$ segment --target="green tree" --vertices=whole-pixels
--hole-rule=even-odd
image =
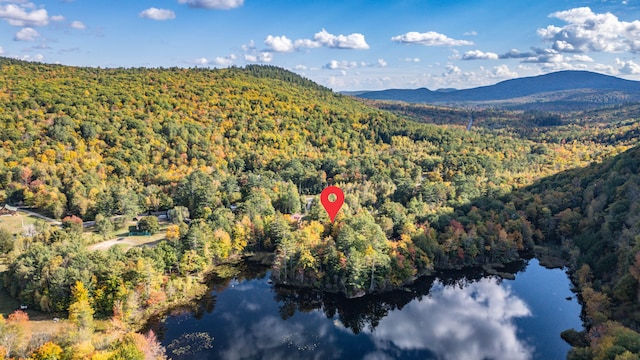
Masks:
[[[10,232],[3,228],[0,228],[0,253],[5,254],[13,250],[14,246],[14,236]]]
[[[177,206],[167,211],[167,214],[168,218],[175,224],[180,224],[184,222],[190,216],[188,208],[183,206]]]
[[[188,208],[190,213],[196,218],[202,217],[206,211],[205,208],[213,209],[221,205],[221,199],[219,195],[219,182],[215,181],[210,175],[204,172],[198,170],[193,172],[182,180],[178,186],[176,197],[177,197],[177,203]]]
[[[102,235],[105,240],[107,239],[110,233],[110,232],[114,230],[114,225],[110,218],[107,217],[101,214],[97,214],[95,218],[95,224],[97,232]]]
[[[154,234],[158,232],[159,230],[159,225],[158,218],[155,216],[146,216],[148,217],[144,217],[138,221],[138,228],[142,231],[148,231],[149,233]]]
[[[291,226],[285,217],[289,215],[284,215],[278,212],[277,212],[273,221],[270,226],[269,230],[269,234],[268,234],[272,241],[272,244],[276,245],[280,243],[285,237],[291,236]]]
[[[286,214],[290,214],[299,213],[301,208],[301,202],[297,187],[290,181],[283,185],[284,189],[282,189],[278,196],[277,205],[277,210],[281,212]]]
[[[196,219],[190,224],[189,229],[187,235],[185,239],[185,248],[192,250],[202,250],[205,243],[210,239],[212,235],[210,226],[202,219]]]

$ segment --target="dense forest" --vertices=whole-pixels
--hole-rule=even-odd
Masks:
[[[636,237],[637,148],[624,152],[636,143],[638,132],[633,110],[622,116],[610,115],[617,110],[559,115],[486,111],[477,125],[466,131],[467,114],[441,108],[429,109],[432,118],[456,118],[455,125],[440,120],[438,125],[414,121],[416,110],[381,109],[333,92],[285,70],[269,66],[221,69],[101,69],[38,64],[0,58],[0,202],[30,207],[50,217],[62,219],[62,228],[40,223],[28,234],[0,233],[4,288],[28,307],[67,316],[72,326],[58,338],[32,339],[24,330],[24,314],[16,313],[0,320],[0,344],[9,356],[24,356],[49,351],[99,358],[142,358],[147,354],[162,357],[153,334],[137,334],[142,321],[158,311],[203,293],[202,277],[217,265],[251,253],[272,252],[274,281],[354,296],[397,288],[437,269],[449,269],[505,263],[542,248],[560,249],[575,269],[591,331],[591,348],[586,347],[587,334],[569,334],[577,339],[574,358],[613,358],[626,352],[640,353],[636,304],[640,267]],[[171,222],[164,239],[153,246],[91,251],[80,221],[95,221],[95,228],[105,236],[142,212],[168,211]],[[345,204],[333,224],[320,205],[318,194],[328,185],[338,185],[345,191]],[[158,230],[152,216],[145,218],[145,228]],[[109,319],[109,326],[96,326],[95,319]]]

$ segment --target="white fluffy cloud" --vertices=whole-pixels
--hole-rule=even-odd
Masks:
[[[636,75],[640,74],[640,64],[637,63],[631,60],[626,61],[616,58],[616,62],[615,65],[597,63],[593,67],[594,70],[612,75],[618,75],[622,74],[627,75]]]
[[[557,63],[566,62],[568,59],[557,51],[552,49],[539,49],[535,54],[531,54],[522,60],[523,63]]]
[[[310,39],[299,39],[295,41],[295,47],[298,48],[317,48],[323,46],[320,43]]]
[[[65,19],[65,17],[61,15],[53,15],[55,16],[51,16],[50,19],[52,21],[58,22],[66,20]]]
[[[252,39],[248,44],[242,45],[242,51],[245,52],[244,57],[244,61],[252,63],[270,63],[273,59],[273,53],[269,51],[260,51],[256,48],[255,44]]]
[[[551,48],[545,49],[535,48],[529,52],[521,52],[515,49],[513,49],[507,53],[499,55],[499,59],[521,59],[521,63],[525,63],[544,64],[548,70],[584,69],[584,64],[573,65],[569,64],[573,62],[584,63],[593,62],[594,60],[589,56],[585,54],[575,54],[572,56],[568,56],[564,55],[558,50]]]
[[[364,35],[359,33],[354,33],[347,35],[335,35],[331,34],[324,29],[314,35],[314,41],[322,45],[330,48],[347,49],[367,49],[370,47],[366,42]]]
[[[465,40],[458,40],[447,37],[449,36],[432,31],[424,33],[414,32],[409,32],[405,34],[392,37],[391,40],[399,43],[408,44],[416,44],[428,46],[462,46],[473,45],[473,42]]]
[[[256,50],[255,44],[253,40],[252,40],[247,44],[243,44],[241,48],[242,48],[243,51],[248,52],[252,52]]]
[[[14,4],[0,5],[0,18],[6,21],[13,26],[44,26],[48,24],[49,18],[47,11],[43,9],[30,10],[27,2],[27,4],[21,5]]]
[[[273,54],[269,52],[258,52],[260,53],[250,54],[245,54],[244,59],[245,57],[245,61],[253,63],[270,63],[273,59]]]
[[[360,67],[365,67],[369,65],[365,62],[347,61],[342,61],[332,60],[322,68],[333,70],[345,70],[352,69]]]
[[[369,63],[362,61],[359,62],[355,61],[348,61],[344,60],[340,61],[336,60],[332,60],[327,64],[323,66],[324,69],[335,70],[341,70],[341,71],[359,68],[376,67],[381,67],[379,68],[385,67],[389,64],[383,59],[379,59],[374,63]]]
[[[270,35],[265,39],[264,43],[268,46],[271,51],[278,52],[290,52],[295,50],[293,42],[285,36],[274,36]]]
[[[538,34],[544,39],[552,43],[552,49],[561,52],[621,52],[628,51],[636,53],[640,51],[640,21],[636,20],[631,22],[621,21],[614,15],[610,13],[596,14],[588,7],[582,7],[553,13],[549,16],[567,22],[567,26],[559,27],[552,25],[538,29]]]
[[[265,38],[264,42],[269,51],[278,52],[291,52],[303,48],[315,48],[324,47],[340,49],[368,49],[369,47],[363,34],[358,33],[354,33],[347,35],[335,35],[328,32],[324,29],[314,35],[313,39],[298,39],[294,41],[284,36],[277,36],[269,35]]]
[[[199,65],[206,65],[210,62],[209,61],[207,58],[203,57],[199,58],[197,58],[191,61],[192,64]]]
[[[523,53],[516,49],[511,49],[509,52],[499,55],[499,58],[502,59],[521,58],[525,58],[533,56],[536,54],[531,52]]]
[[[443,77],[447,77],[461,74],[462,72],[460,68],[454,65],[450,64],[449,64],[445,66],[445,71],[442,75]]]
[[[632,75],[640,74],[640,65],[631,60],[625,61],[623,61],[617,58],[616,63],[619,67],[618,71],[623,74],[627,74]]]
[[[82,30],[86,29],[86,28],[85,24],[80,21],[74,21],[72,22],[71,22],[70,26],[75,29]]]
[[[593,68],[598,71],[613,75],[615,75],[619,73],[619,72],[614,66],[610,65],[600,64],[596,64]]]
[[[590,56],[582,54],[577,54],[569,58],[573,61],[584,62],[592,62],[594,61]]]
[[[479,50],[471,50],[473,51],[468,51],[464,53],[462,59],[465,60],[474,60],[483,59],[496,60],[499,58],[498,54],[490,52],[483,52]]]
[[[233,54],[228,55],[230,56],[222,57],[216,57],[213,61],[214,64],[220,66],[231,66],[236,59],[237,57]]]
[[[176,19],[176,15],[174,11],[166,9],[161,9],[152,7],[147,9],[146,9],[139,13],[139,17],[160,21]]]
[[[16,41],[34,41],[36,37],[40,36],[40,35],[35,29],[27,27],[22,29],[15,34],[14,39]]]
[[[211,60],[205,57],[197,58],[186,62],[189,64],[200,66],[205,66],[213,64],[214,65],[225,67],[232,65],[237,58],[233,53],[228,56],[222,57],[217,57]]]
[[[33,61],[40,62],[44,60],[44,55],[40,54],[37,54],[33,56],[29,55],[24,55],[20,57],[14,57],[14,58],[26,61]]]
[[[4,54],[4,50],[3,47],[0,46],[0,55],[3,54]]]
[[[242,6],[245,0],[178,0],[179,3],[188,5],[191,7],[198,8],[215,9],[224,10],[236,8]]]
[[[510,70],[508,66],[504,64],[502,64],[494,67],[492,73],[493,76],[497,78],[513,78],[518,77],[519,74],[517,72]]]

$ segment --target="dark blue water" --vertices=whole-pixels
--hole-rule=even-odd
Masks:
[[[581,329],[580,306],[570,291],[570,283],[564,271],[544,269],[535,259],[523,265],[513,281],[476,273],[455,273],[420,279],[412,288],[387,294],[348,300],[339,296],[307,291],[277,288],[269,284],[267,271],[250,271],[241,279],[221,280],[195,311],[171,315],[152,325],[168,349],[168,355],[174,359],[503,359],[564,359],[570,347],[560,337],[561,332],[569,328]]]

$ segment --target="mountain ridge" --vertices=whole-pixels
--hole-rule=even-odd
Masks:
[[[587,71],[566,70],[542,75],[505,80],[496,84],[468,89],[447,91],[431,90],[426,88],[410,89],[390,89],[378,91],[362,92],[355,96],[368,99],[440,104],[467,104],[490,105],[500,107],[517,107],[523,104],[535,102],[540,103],[568,103],[578,106],[585,106],[594,107],[619,103],[640,101],[640,82]]]

